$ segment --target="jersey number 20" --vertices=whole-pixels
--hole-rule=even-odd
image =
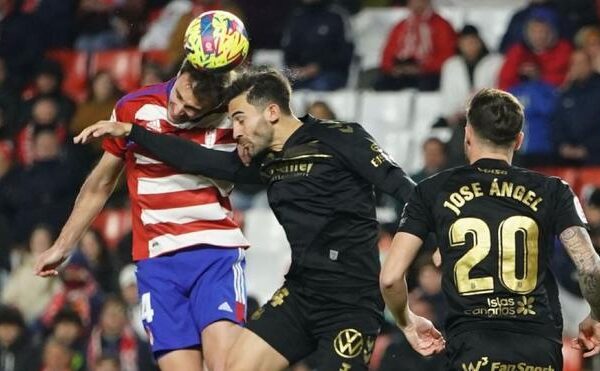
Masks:
[[[499,279],[503,286],[514,293],[526,294],[534,290],[537,284],[538,262],[538,241],[539,229],[537,223],[531,218],[524,216],[512,216],[501,222],[498,228],[498,273]],[[491,247],[491,235],[490,228],[482,219],[468,217],[459,219],[451,225],[449,232],[450,246],[455,247],[464,246],[468,234],[472,235],[473,245],[456,263],[454,267],[454,278],[459,294],[464,295],[474,295],[494,292],[494,280],[492,276],[471,278],[469,272],[489,254]],[[517,262],[517,238],[522,240],[522,245],[524,249],[524,261]],[[517,264],[521,265],[522,277],[517,277]]]

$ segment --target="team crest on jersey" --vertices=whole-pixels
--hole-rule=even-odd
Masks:
[[[160,133],[162,132],[162,128],[161,125],[160,120],[153,120],[146,123],[146,128],[151,131],[155,132]]]

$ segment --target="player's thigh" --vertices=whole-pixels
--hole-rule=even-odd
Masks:
[[[148,334],[149,340],[156,359],[178,349],[200,349],[200,334],[193,319],[189,300],[181,290],[173,271],[168,268],[170,264],[162,264],[166,259],[157,260],[148,259],[137,263],[137,269],[136,274],[141,304],[141,315],[143,324]]]
[[[247,329],[242,329],[241,333],[228,354],[226,369],[228,371],[244,371],[248,370],[261,371],[277,371],[285,369],[289,364],[288,360],[268,343],[258,335]]]
[[[223,320],[212,323],[203,330],[201,335],[202,339],[202,349],[205,361],[210,371],[214,371],[225,370],[225,363],[228,352],[229,352],[242,331],[242,327],[235,323],[226,320]]]
[[[318,349],[315,355],[315,359],[320,370],[364,371],[368,370],[370,360],[375,342],[381,327],[381,318],[366,310],[360,311],[341,312],[339,316],[329,323],[321,321],[322,325],[325,330],[319,336]]]
[[[558,371],[562,370],[563,364],[561,344],[542,337],[526,334],[494,330],[480,330],[464,332],[448,339],[447,349],[448,363],[447,370],[478,370],[482,371],[491,370],[553,370]]]
[[[199,349],[181,349],[168,352],[159,356],[157,361],[161,371],[178,371],[182,370],[197,371],[203,371],[203,362],[201,353]]]
[[[293,364],[310,354],[316,349],[316,340],[310,333],[310,323],[305,316],[305,302],[293,287],[283,286],[273,295],[272,299],[251,315],[247,325],[247,329],[267,344],[287,360],[288,364]],[[232,350],[232,357],[237,357],[237,353]],[[248,334],[245,338],[255,338]]]

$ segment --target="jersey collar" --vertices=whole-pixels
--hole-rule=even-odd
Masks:
[[[473,163],[472,166],[486,167],[497,168],[507,168],[511,166],[509,163],[503,160],[494,159],[488,158],[482,158]]]

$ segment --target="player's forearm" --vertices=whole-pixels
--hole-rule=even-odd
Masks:
[[[386,304],[396,321],[399,327],[403,328],[407,326],[409,321],[408,292],[406,282],[404,276],[400,279],[393,277],[387,277],[382,273],[380,285],[382,295]]]
[[[66,253],[70,253],[82,236],[85,231],[100,212],[113,191],[116,181],[97,179],[93,173],[85,181],[78,195],[71,213],[68,219],[54,245],[61,249]]]
[[[243,166],[236,153],[207,149],[197,143],[174,136],[157,134],[144,129],[134,124],[130,133],[129,138],[149,151],[160,160],[177,169],[186,173],[197,174],[217,179],[235,182],[237,172]]]
[[[576,266],[578,274],[580,287],[583,295],[588,302],[591,308],[593,318],[597,320],[600,319],[600,258],[594,249],[588,233],[583,227],[570,227],[560,234],[560,238]]]

